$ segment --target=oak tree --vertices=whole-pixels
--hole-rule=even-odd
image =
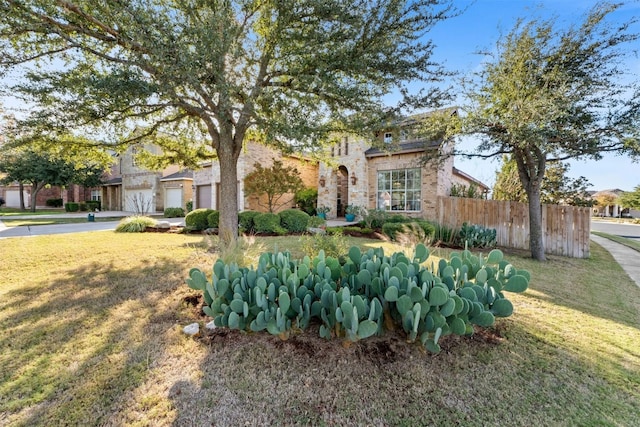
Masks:
[[[433,45],[426,35],[433,26],[454,13],[449,0],[128,0],[0,0],[0,43],[3,53],[0,64],[4,69],[29,64],[12,93],[26,96],[36,107],[33,115],[49,120],[48,133],[60,129],[113,135],[114,143],[127,144],[140,141],[161,143],[167,138],[196,148],[185,151],[217,156],[221,173],[221,235],[237,238],[237,160],[249,137],[285,150],[314,151],[328,133],[346,129],[361,133],[401,109],[438,106],[445,94],[435,86],[418,93],[409,93],[408,82],[435,82],[445,75],[440,66],[430,61]],[[394,90],[403,96],[394,108],[384,106],[383,98]]]
[[[469,102],[463,109],[467,113],[450,117],[432,115],[424,131],[446,137],[455,133],[475,136],[479,144],[468,152],[458,147],[448,150],[447,154],[486,158],[509,154],[517,165],[518,176],[529,202],[530,229],[530,246],[532,257],[537,260],[546,260],[543,239],[541,201],[542,188],[548,163],[581,158],[600,159],[603,153],[617,153],[637,158],[640,153],[640,85],[637,76],[629,75],[623,47],[637,43],[638,35],[633,32],[634,21],[621,24],[608,23],[608,17],[623,5],[600,3],[592,9],[582,24],[558,30],[555,19],[522,21],[498,41],[496,50],[488,55],[479,72],[464,82],[464,91]]]

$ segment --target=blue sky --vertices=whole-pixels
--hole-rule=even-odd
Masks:
[[[557,17],[557,23],[561,26],[582,22],[586,15],[597,2],[578,0],[548,0],[540,1],[518,0],[478,0],[474,2],[466,0],[455,0],[456,6],[468,9],[461,15],[439,24],[426,36],[433,40],[436,46],[434,59],[440,62],[444,61],[447,68],[457,70],[463,74],[471,72],[479,67],[483,57],[474,53],[480,50],[493,50],[500,35],[510,31],[518,18],[530,18],[539,17],[546,18]],[[608,155],[600,161],[571,161],[569,176],[573,177],[584,176],[589,180],[594,190],[618,188],[628,191],[640,184],[640,163],[632,163],[628,157]],[[489,185],[493,185],[495,178],[495,171],[501,166],[499,161],[474,159],[468,160],[456,159],[455,163],[457,167]],[[640,15],[640,1],[634,0],[610,16],[609,22],[625,22]],[[628,47],[626,62],[630,71],[634,74],[636,79],[640,78],[640,58],[632,45]],[[640,33],[640,24],[632,28]]]

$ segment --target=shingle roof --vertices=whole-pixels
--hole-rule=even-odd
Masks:
[[[185,171],[180,171],[161,178],[160,181],[181,180],[193,180],[193,171],[189,170],[183,170]]]

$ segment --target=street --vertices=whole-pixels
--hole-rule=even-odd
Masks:
[[[617,223],[606,221],[596,220],[592,220],[591,225],[591,230],[619,236],[626,238],[633,239],[640,241],[640,225],[633,224]]]

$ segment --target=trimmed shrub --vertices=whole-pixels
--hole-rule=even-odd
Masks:
[[[5,204],[5,200],[1,197],[0,198],[0,207]]]
[[[187,212],[191,212],[193,209],[193,201],[191,200],[186,203],[186,208]]]
[[[123,219],[118,225],[115,230],[117,232],[127,232],[131,233],[138,232],[144,232],[148,226],[149,227],[155,226],[156,222],[154,219],[146,216],[131,216]]]
[[[98,201],[86,201],[85,203],[87,207],[87,209],[91,211],[100,210],[101,208],[101,203]]]
[[[208,228],[216,228],[216,230],[219,226],[219,222],[220,212],[216,210],[213,210],[207,217],[207,222]]]
[[[88,211],[89,209],[88,205],[84,202],[80,202],[79,205],[79,210],[82,211]]]
[[[255,229],[256,233],[270,234],[274,233],[277,234],[286,234],[286,229],[280,226],[280,218],[277,214],[271,213],[261,213],[254,217],[254,221]]]
[[[168,207],[170,208],[165,208],[164,213],[164,217],[169,218],[184,217],[185,215],[184,209],[180,207]]]
[[[45,203],[47,207],[62,207],[63,205],[63,199],[61,198],[49,198],[51,199],[47,199]]]
[[[75,212],[79,211],[80,207],[80,206],[78,203],[74,202],[69,202],[65,204],[65,211],[68,212]]]
[[[288,209],[279,213],[280,221],[281,226],[285,228],[288,232],[295,233],[302,232],[306,231],[308,222],[310,217],[307,213],[301,210],[295,209]]]
[[[322,226],[326,225],[326,220],[317,216],[311,216],[308,218],[307,227],[310,228],[318,228]]]
[[[205,208],[196,209],[188,213],[185,218],[185,225],[190,228],[194,230],[205,230],[208,226],[207,217],[214,210]]]
[[[262,213],[255,211],[248,210],[239,213],[238,215],[239,227],[242,232],[247,233],[253,233],[256,231],[255,228],[254,218]]]

